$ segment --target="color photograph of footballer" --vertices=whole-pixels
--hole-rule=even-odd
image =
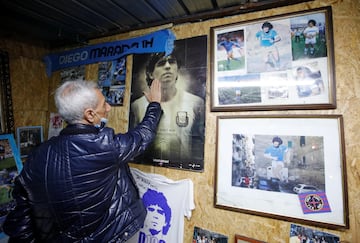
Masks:
[[[292,36],[292,55],[294,61],[299,59],[310,58],[317,58],[326,57],[327,55],[326,31],[325,30],[326,26],[325,15],[321,13],[314,14],[296,17],[290,19],[290,24]]]
[[[218,70],[220,71],[245,69],[245,65],[244,40],[244,30],[238,30],[236,31],[230,32],[218,35],[218,41],[217,39],[218,45]]]

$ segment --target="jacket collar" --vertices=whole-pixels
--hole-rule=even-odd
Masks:
[[[82,124],[78,123],[80,124],[70,124],[60,132],[60,135],[70,135],[85,134],[92,133],[97,134],[99,131],[100,130],[92,125]]]

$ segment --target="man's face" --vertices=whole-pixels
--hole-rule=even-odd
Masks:
[[[110,110],[111,110],[111,106],[107,103],[104,96],[100,90],[98,89],[96,89],[96,94],[98,98],[99,102],[95,110],[96,115],[95,120],[95,124],[99,124],[101,118],[107,118],[107,116]]]
[[[148,225],[147,226],[152,233],[154,234],[154,232],[160,233],[165,225],[166,225],[165,213],[163,209],[157,205],[151,205],[147,207],[147,215],[145,221]]]
[[[162,87],[165,89],[166,85],[170,85],[175,84],[177,78],[178,72],[178,66],[177,62],[175,58],[171,56],[166,56],[168,57],[164,57],[157,62],[151,75],[152,80],[153,79],[158,79],[161,83]]]
[[[273,146],[277,148],[278,146],[279,148],[280,144],[278,141],[274,141],[273,144]]]

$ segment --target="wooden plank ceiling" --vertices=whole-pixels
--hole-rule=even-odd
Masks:
[[[18,39],[29,42],[46,44],[53,48],[74,45],[85,44],[91,39],[97,38],[149,27],[171,23],[176,24],[188,22],[203,21],[209,19],[256,11],[310,1],[308,0],[0,0],[0,38]]]

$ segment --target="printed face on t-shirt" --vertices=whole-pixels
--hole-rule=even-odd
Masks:
[[[166,225],[165,212],[162,208],[157,205],[149,205],[147,208],[147,215],[145,221],[147,223],[147,227],[152,234],[154,235],[160,233],[165,225]]]

